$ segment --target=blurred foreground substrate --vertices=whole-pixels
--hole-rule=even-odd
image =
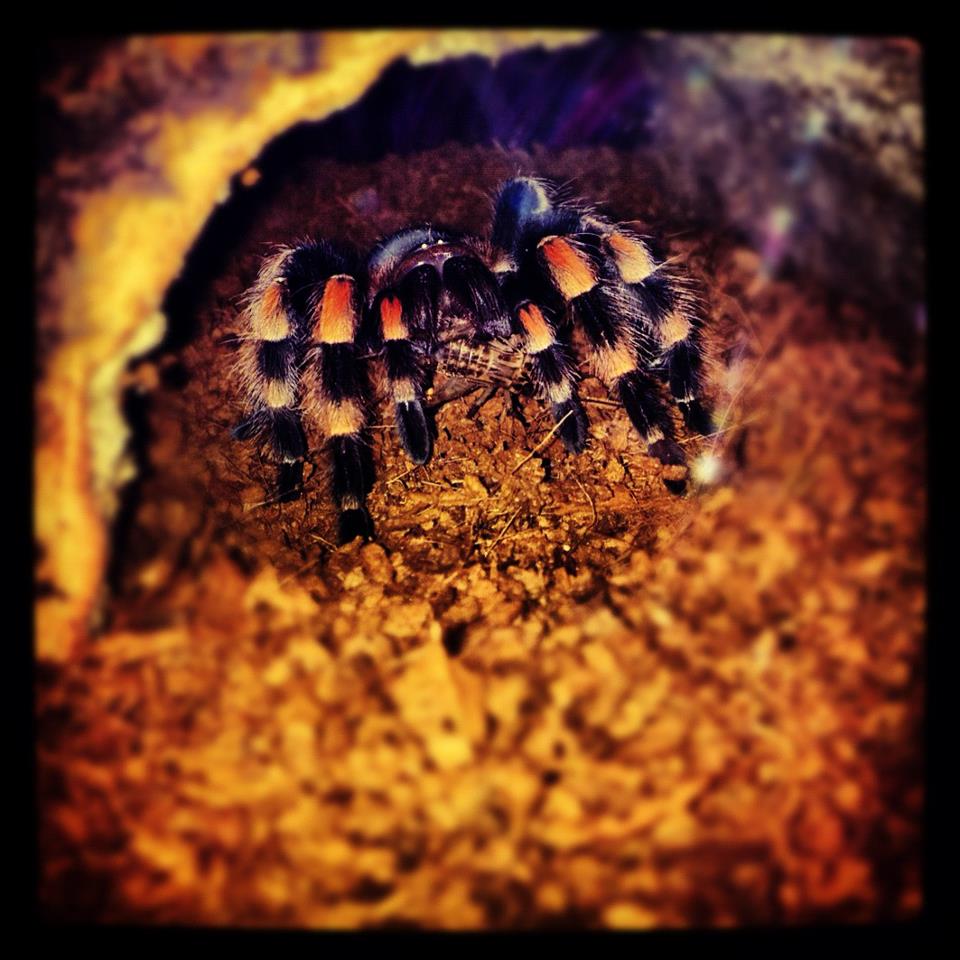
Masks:
[[[229,440],[239,401],[230,375],[238,300],[266,247],[332,224],[360,246],[405,223],[429,217],[483,233],[491,187],[515,171],[515,158],[494,149],[450,147],[364,166],[319,161],[296,171],[199,299],[197,338],[135,371],[154,388],[139,425],[149,467],[119,541],[109,628],[78,663],[43,669],[38,697],[42,902],[53,919],[330,926],[401,924],[448,927],[577,924],[635,926],[912,918],[920,910],[922,639],[925,610],[923,365],[906,365],[853,308],[766,274],[758,255],[726,236],[675,234],[637,160],[600,147],[535,156],[537,173],[565,181],[661,234],[701,287],[711,320],[711,391],[724,431],[713,441],[684,437],[689,456],[717,455],[727,470],[723,482],[674,498],[598,381],[584,379],[593,438],[586,454],[571,458],[556,441],[515,470],[552,424],[530,389],[519,392],[517,411],[502,393],[468,417],[475,395],[442,408],[435,460],[411,471],[384,411],[375,448],[378,482],[369,501],[379,539],[336,550],[322,458],[298,503],[266,504],[274,469],[249,445]]]

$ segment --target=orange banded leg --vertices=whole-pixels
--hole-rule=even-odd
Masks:
[[[686,463],[682,450],[673,438],[671,421],[654,384],[639,368],[634,340],[636,336],[629,319],[608,294],[589,255],[567,238],[551,235],[540,241],[539,250],[542,264],[556,289],[570,305],[592,346],[595,367],[613,395],[622,403],[633,425],[648,446],[648,452],[665,464],[664,483],[678,493],[685,487]]]
[[[598,374],[611,392],[623,405],[634,427],[647,445],[648,453],[656,458],[664,465],[663,482],[672,492],[679,493],[684,491],[688,469],[682,448],[676,443],[669,414],[652,379],[638,367],[635,350],[629,340],[621,340],[608,347],[600,348],[595,355],[594,362]]]
[[[567,449],[576,453],[581,452],[587,443],[588,418],[577,395],[574,368],[563,346],[557,342],[552,324],[537,305],[529,301],[520,305],[515,313],[526,340],[526,350],[530,357],[541,393],[550,403],[555,421],[560,425],[558,431]]]
[[[538,255],[541,269],[554,288],[568,305],[594,347],[617,342],[622,321],[601,282],[596,268],[589,255],[568,238],[557,236],[547,236],[538,243]]]
[[[373,482],[373,460],[366,432],[366,412],[364,402],[366,379],[355,341],[359,324],[356,284],[351,275],[339,274],[327,279],[312,311],[313,366],[314,388],[310,393],[308,411],[328,439],[327,448],[332,464],[332,495],[339,510],[338,531],[340,542],[344,543],[358,536],[369,538],[373,535],[372,522],[364,504]]]
[[[388,385],[394,402],[396,424],[400,440],[410,460],[417,464],[427,463],[432,451],[432,439],[423,404],[423,368],[418,354],[409,337],[410,327],[408,320],[411,310],[396,293],[387,292],[378,299],[375,307],[380,325],[380,334],[383,341]],[[418,299],[412,306],[412,312],[421,307]]]
[[[661,363],[666,372],[670,388],[688,428],[704,435],[712,433],[714,429],[711,415],[703,405],[700,396],[702,388],[702,351],[699,330],[691,315],[678,304],[660,320],[658,333],[661,350]]]
[[[298,373],[301,352],[296,335],[295,321],[285,297],[284,258],[280,256],[267,260],[248,300],[245,317],[249,331],[240,353],[240,377],[246,394],[249,411],[247,418],[232,431],[237,439],[260,437],[267,440],[280,463],[278,471],[278,499],[285,502],[300,496],[306,443],[297,407]]]
[[[623,231],[615,230],[603,238],[621,277],[639,299],[646,328],[653,336],[660,349],[659,365],[666,375],[672,393],[680,409],[687,427],[705,435],[713,431],[712,418],[699,399],[702,387],[702,351],[699,332],[699,322],[683,291],[655,259],[643,241]]]

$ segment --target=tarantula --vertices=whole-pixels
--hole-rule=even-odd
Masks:
[[[240,439],[256,437],[267,442],[278,460],[279,500],[298,498],[307,446],[301,418],[315,422],[323,433],[332,470],[332,495],[339,511],[339,542],[374,535],[365,502],[374,478],[368,427],[372,405],[370,361],[382,361],[400,442],[412,463],[425,464],[432,455],[434,430],[426,404],[427,391],[438,367],[450,377],[434,400],[441,402],[476,388],[478,377],[508,385],[527,363],[542,397],[549,403],[564,445],[572,453],[582,452],[588,440],[588,418],[578,394],[572,334],[579,327],[596,373],[622,405],[651,454],[664,465],[664,482],[675,492],[683,491],[686,462],[655,379],[665,379],[688,428],[704,435],[712,431],[710,415],[701,400],[702,373],[701,320],[682,278],[655,255],[641,237],[541,179],[518,176],[497,189],[490,241],[426,223],[408,227],[380,241],[364,260],[354,250],[319,239],[284,248],[266,259],[245,299],[245,323],[240,368],[249,414],[233,433]]]

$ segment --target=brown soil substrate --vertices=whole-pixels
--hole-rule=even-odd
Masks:
[[[52,919],[330,926],[500,927],[556,924],[635,927],[908,918],[919,912],[925,426],[922,367],[904,365],[857,311],[808,287],[769,279],[758,256],[729,237],[676,231],[643,155],[597,149],[521,155],[483,148],[450,147],[361,166],[314,160],[292,170],[198,298],[196,338],[133,369],[129,384],[150,396],[138,409],[147,470],[119,530],[106,628],[81,660],[42,670],[38,688],[42,901]],[[374,450],[378,480],[369,501],[378,539],[337,549],[323,457],[316,457],[300,501],[270,503],[275,469],[263,452],[229,438],[241,410],[233,370],[240,298],[267,247],[315,232],[363,245],[407,223],[428,218],[485,233],[491,189],[519,168],[562,181],[663,238],[698,286],[709,321],[710,392],[723,430],[712,439],[681,436],[692,462],[719,458],[721,478],[675,497],[600,383],[584,378],[593,439],[583,456],[567,456],[558,440],[539,448],[553,423],[528,384],[476,407],[476,395],[441,408],[434,460],[415,470],[404,457],[384,405]]]

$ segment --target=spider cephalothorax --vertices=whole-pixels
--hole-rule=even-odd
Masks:
[[[374,478],[368,427],[372,408],[371,363],[383,369],[401,444],[413,464],[424,464],[432,456],[434,431],[425,400],[437,369],[448,377],[433,405],[475,388],[477,381],[509,385],[526,365],[550,407],[567,450],[579,454],[587,444],[589,423],[577,391],[578,372],[573,345],[575,329],[586,345],[592,369],[623,407],[652,455],[664,464],[664,481],[675,493],[683,489],[687,465],[655,378],[665,379],[689,429],[708,434],[711,420],[701,402],[701,322],[681,277],[653,255],[643,238],[537,178],[514,178],[497,190],[490,242],[429,224],[407,227],[380,241],[364,261],[353,251],[318,239],[280,250],[265,260],[245,302],[246,330],[240,368],[250,413],[234,434],[267,440],[279,462],[280,499],[297,497],[307,450],[302,417],[314,422],[325,437],[342,542],[374,532],[365,502]]]

